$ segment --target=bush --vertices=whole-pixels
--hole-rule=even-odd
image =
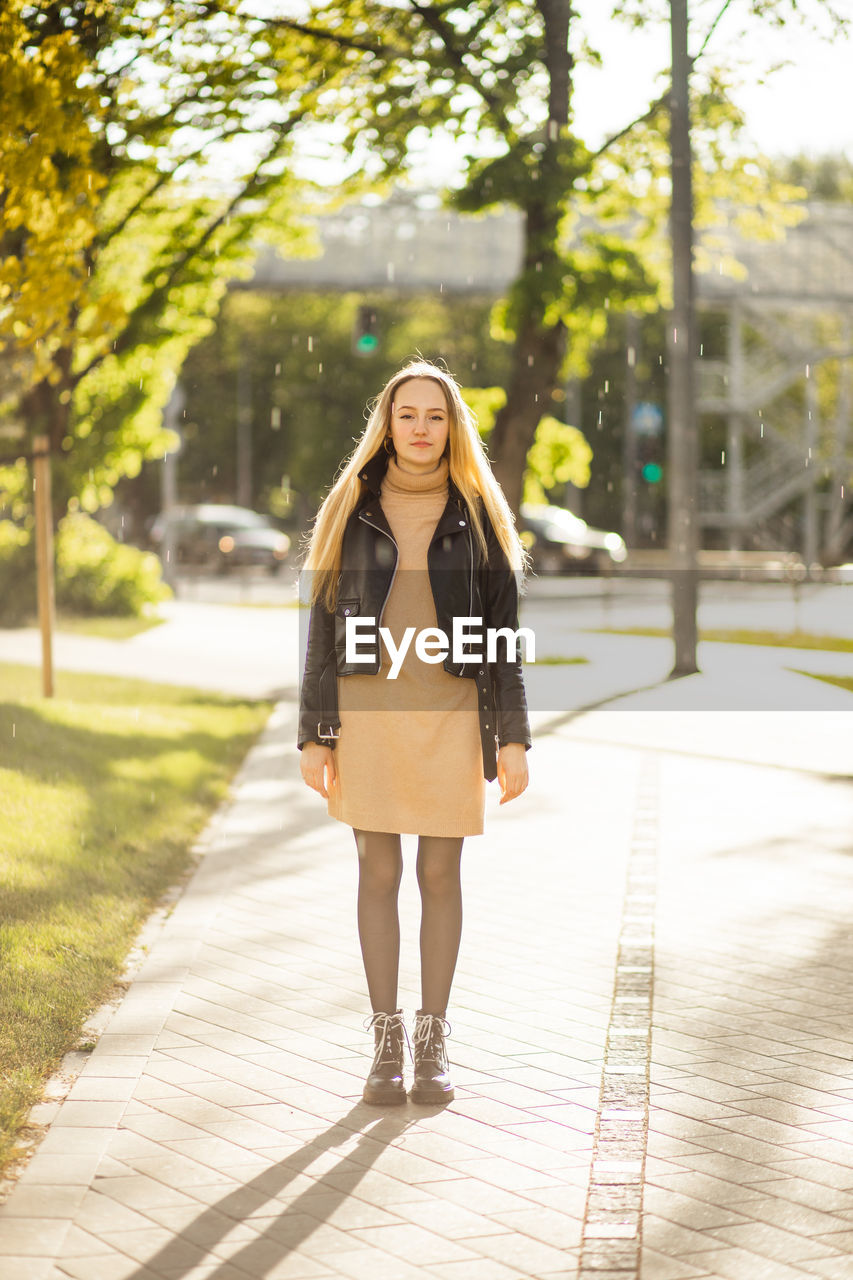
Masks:
[[[35,563],[34,541],[30,532],[8,519],[0,520],[0,621],[5,625],[19,625],[34,615],[36,608]]]
[[[79,614],[125,616],[140,616],[149,605],[155,605],[171,595],[170,589],[162,580],[160,562],[154,554],[117,541],[96,521],[80,512],[67,516],[59,523],[56,539],[56,598],[58,608]]]

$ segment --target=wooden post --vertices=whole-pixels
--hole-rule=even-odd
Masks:
[[[48,436],[40,435],[33,440],[36,550],[37,560],[37,591],[39,624],[41,635],[42,659],[42,689],[44,697],[51,698],[54,693],[52,640],[54,625],[54,567],[53,524],[51,498],[50,442]]]

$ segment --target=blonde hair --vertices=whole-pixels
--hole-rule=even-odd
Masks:
[[[372,403],[366,427],[353,452],[344,462],[330,490],[321,504],[310,533],[303,567],[311,576],[311,602],[321,600],[331,612],[335,607],[344,531],[348,520],[367,488],[359,473],[382,446],[390,427],[392,409],[397,389],[410,379],[429,379],[441,385],[447,406],[449,422],[449,474],[467,504],[473,529],[484,556],[488,553],[480,500],[511,568],[522,573],[527,566],[527,554],[518,536],[512,512],[492,470],[478,433],[474,415],[463,399],[458,384],[448,371],[429,361],[419,359],[410,362],[391,378]]]

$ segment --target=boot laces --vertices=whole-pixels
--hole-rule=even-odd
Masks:
[[[396,1046],[398,1042],[402,1050],[403,1041],[409,1043],[404,1020],[401,1012],[392,1013],[380,1012],[374,1014],[366,1019],[364,1025],[366,1029],[379,1029],[379,1035],[374,1058],[374,1068],[378,1067],[383,1061],[397,1062]]]
[[[435,1061],[440,1070],[444,1071],[449,1069],[445,1038],[451,1031],[451,1026],[445,1018],[432,1014],[417,1014],[413,1039],[415,1050],[418,1055]]]

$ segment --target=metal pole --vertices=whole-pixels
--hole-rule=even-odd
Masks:
[[[33,442],[33,470],[34,484],[38,614],[41,637],[42,665],[42,691],[46,699],[54,696],[53,654],[53,634],[55,619],[53,523],[51,493],[50,439],[47,435],[38,435]]]
[[[841,556],[843,549],[845,512],[849,497],[845,498],[846,462],[853,404],[853,362],[848,358],[842,358],[839,362],[839,379],[837,408],[835,417],[831,491],[824,541],[824,554],[829,563]],[[849,352],[851,347],[851,325],[849,316],[844,318],[842,336],[842,350]]]
[[[728,341],[729,383],[728,393],[729,407],[727,423],[727,454],[726,458],[728,530],[729,551],[741,551],[744,535],[745,512],[742,402],[743,398],[743,367],[744,361],[742,316],[739,301],[733,300],[730,307]]]
[[[692,264],[693,216],[690,125],[688,87],[689,73],[687,0],[671,0],[672,79],[670,109],[672,194],[671,225],[673,276],[673,308],[668,333],[669,367],[668,392],[668,537],[672,584],[674,658],[673,677],[696,673],[697,614],[697,469],[698,457],[693,379],[694,311]]]
[[[639,320],[636,314],[626,313],[626,348],[625,395],[623,429],[623,471],[622,512],[623,537],[629,550],[637,545],[637,445],[634,416],[636,406],[637,366],[639,346]]]
[[[247,508],[252,506],[252,453],[253,449],[252,432],[252,414],[251,373],[245,344],[241,342],[238,354],[237,389],[236,487],[236,503]]]
[[[817,562],[819,537],[818,528],[817,493],[818,463],[817,457],[819,406],[816,369],[813,365],[807,370],[806,387],[806,415],[805,432],[806,464],[808,469],[809,483],[804,495],[803,555],[807,574],[811,575],[812,566]]]

